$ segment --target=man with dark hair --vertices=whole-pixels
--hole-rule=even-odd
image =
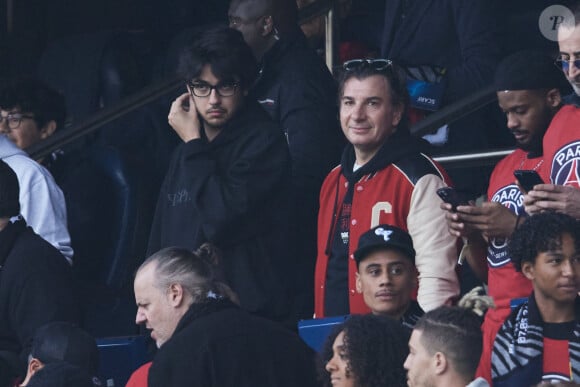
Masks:
[[[275,319],[284,319],[290,310],[287,282],[294,274],[288,254],[287,185],[289,178],[289,153],[282,131],[253,100],[247,97],[248,91],[257,73],[256,63],[250,48],[246,45],[240,32],[226,27],[215,27],[202,32],[182,54],[180,72],[186,82],[188,92],[179,96],[171,106],[168,118],[170,124],[183,141],[176,150],[162,186],[153,222],[148,251],[153,252],[167,246],[180,246],[195,249],[207,241],[215,244],[223,253],[222,266],[226,281],[238,293],[242,307],[252,312]]]
[[[353,255],[357,265],[356,280],[356,286],[357,292],[362,294],[366,305],[370,308],[373,314],[386,316],[399,321],[406,327],[412,329],[418,318],[422,316],[424,312],[416,301],[412,299],[417,286],[417,272],[415,266],[415,252],[410,235],[400,228],[388,225],[380,225],[360,235],[357,248]]]
[[[480,378],[472,382],[480,358],[482,347],[481,320],[473,311],[460,307],[449,307],[443,306],[427,313],[418,320],[411,335],[409,342],[409,354],[405,362],[404,366],[408,373],[408,385],[414,387],[464,387],[487,386],[486,382]]]
[[[20,148],[25,149],[43,139],[50,137],[55,131],[64,127],[66,112],[64,96],[53,89],[40,80],[31,78],[17,78],[4,82],[0,88],[0,111],[3,115],[10,114],[20,114],[23,118],[18,128],[13,129],[8,125],[1,125],[2,132]]]
[[[331,171],[323,183],[320,195],[320,211],[318,221],[318,254],[315,276],[315,312],[317,318],[328,316],[370,312],[361,295],[356,292],[356,263],[352,257],[361,234],[380,224],[389,224],[407,231],[413,239],[416,252],[415,265],[419,274],[418,302],[425,311],[452,302],[459,292],[458,280],[455,271],[457,256],[456,239],[441,227],[445,215],[440,211],[436,190],[449,184],[445,171],[424,153],[428,148],[424,141],[412,137],[402,120],[406,110],[408,97],[406,87],[395,65],[384,59],[371,60],[359,59],[346,62],[339,80],[340,119],[343,132],[350,143],[345,149],[340,166]]]
[[[63,362],[79,368],[86,376],[90,375],[95,378],[98,370],[99,358],[99,353],[95,339],[90,335],[77,326],[69,322],[61,321],[55,321],[44,325],[37,330],[32,341],[32,347],[29,357],[26,377],[21,386],[27,386],[32,377],[40,370],[46,366],[52,364],[57,364]]]
[[[10,220],[19,215],[19,188],[16,173],[4,162],[0,160],[0,244],[2,248],[0,252],[0,386],[4,387],[11,378],[25,375],[26,360],[31,351],[32,338],[37,329],[48,322],[58,320],[79,323],[79,310],[72,279],[71,268],[63,259],[60,253],[31,229],[21,217],[14,222]]]
[[[340,153],[345,143],[339,128],[336,103],[331,97],[336,95],[336,83],[330,72],[318,55],[309,45],[298,25],[297,16],[297,5],[295,0],[235,0],[230,3],[229,14],[230,27],[241,31],[245,41],[251,48],[260,66],[260,74],[250,93],[282,128],[286,136],[291,156],[291,183],[293,208],[289,222],[295,225],[293,239],[298,242],[292,245],[294,259],[300,262],[300,272],[296,286],[301,295],[296,307],[303,318],[311,318],[313,310],[313,277],[316,252],[316,216],[319,207],[318,196],[324,177],[340,162]]]
[[[67,213],[64,195],[47,169],[30,159],[24,150],[35,143],[52,135],[56,129],[64,124],[65,109],[63,96],[39,81],[31,79],[18,79],[4,82],[0,88],[0,133],[0,158],[12,167],[17,175],[22,188],[20,198],[21,212],[27,223],[37,233],[57,248],[68,261],[72,263],[73,251],[67,225]]]
[[[568,215],[550,212],[531,216],[514,232],[508,249],[513,263],[517,270],[522,272],[533,284],[533,291],[526,301],[513,310],[497,334],[492,353],[492,377],[494,387],[513,386],[529,386],[543,382],[551,384],[559,383],[578,386],[574,382],[580,380],[580,298],[578,294],[580,287],[580,229],[578,221]]]
[[[552,58],[540,52],[525,49],[506,57],[497,67],[494,84],[497,94],[499,106],[506,114],[508,128],[515,138],[517,147],[515,151],[498,162],[491,175],[488,190],[487,201],[479,205],[461,205],[453,209],[451,205],[442,203],[441,208],[445,209],[450,233],[465,238],[466,246],[463,252],[468,262],[480,279],[488,284],[488,293],[494,300],[495,308],[487,311],[483,327],[484,341],[483,354],[477,374],[491,381],[490,366],[491,351],[495,335],[510,311],[510,303],[530,294],[532,284],[522,274],[515,271],[506,248],[512,233],[526,215],[523,206],[523,194],[515,181],[513,170],[540,170],[545,163],[542,153],[542,140],[551,120],[561,107],[561,98],[559,88],[565,81],[561,74],[553,64]]]

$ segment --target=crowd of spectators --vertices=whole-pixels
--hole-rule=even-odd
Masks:
[[[575,386],[580,377],[580,313],[580,3],[571,1],[564,16],[554,16],[553,30],[559,54],[542,45],[517,51],[497,42],[503,34],[492,15],[501,8],[488,1],[403,0],[384,3],[384,20],[368,29],[379,46],[358,58],[349,58],[332,75],[299,26],[296,0],[232,0],[223,23],[196,29],[180,50],[177,75],[186,82],[167,109],[166,131],[176,138],[153,210],[146,254],[132,261],[136,322],[151,340],[153,361],[135,371],[127,386],[336,386],[349,387],[400,386],[529,386],[549,383]],[[26,77],[2,81],[0,91],[0,386],[99,386],[96,342],[85,327],[79,267],[90,273],[105,252],[99,248],[108,213],[102,204],[107,185],[85,157],[89,148],[85,142],[34,161],[25,151],[65,128],[65,97],[41,80]],[[410,132],[411,123],[492,84],[508,135],[517,148],[497,163],[492,171],[448,171],[432,157],[444,151],[476,151],[490,144],[491,107],[469,115],[421,139]],[[298,320],[312,318],[322,324],[339,315],[347,318],[330,332],[321,351],[317,354],[295,333]],[[463,271],[470,269],[486,287],[487,298],[493,304],[482,317],[459,301]],[[421,84],[436,107],[421,110],[410,85]],[[516,177],[521,170],[537,174],[543,183],[528,187]],[[440,201],[441,190],[458,194],[459,202]]]

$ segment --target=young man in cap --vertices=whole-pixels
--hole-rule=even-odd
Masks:
[[[450,233],[467,239],[466,257],[470,265],[488,285],[488,292],[497,307],[488,310],[482,327],[484,338],[483,353],[477,374],[491,381],[490,368],[491,351],[495,335],[510,311],[511,302],[528,296],[531,291],[531,282],[513,268],[507,249],[509,238],[525,214],[523,206],[523,195],[516,183],[513,173],[517,169],[539,170],[545,162],[542,153],[542,139],[552,119],[561,107],[561,96],[558,88],[564,80],[550,57],[539,52],[524,50],[506,57],[497,68],[494,82],[500,107],[506,114],[508,128],[516,140],[517,149],[497,164],[490,178],[487,201],[478,206],[472,205],[462,205],[453,210],[451,205],[443,203],[440,207],[448,211],[446,215]]]
[[[400,321],[405,326],[412,329],[416,322],[424,313],[420,306],[413,298],[417,285],[417,273],[414,262],[415,252],[410,235],[398,227],[387,225],[380,225],[360,235],[357,251],[354,252],[354,258],[357,264],[356,281],[356,288],[358,293],[362,293],[365,304],[370,308],[372,313],[378,315],[384,315]]]

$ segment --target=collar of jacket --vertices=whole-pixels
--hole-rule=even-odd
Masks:
[[[388,138],[373,158],[357,170],[353,172],[353,167],[356,159],[353,145],[348,145],[343,152],[341,162],[341,166],[342,172],[347,180],[351,183],[358,181],[363,176],[384,169],[389,165],[411,155],[415,155],[419,153],[429,153],[429,144],[422,139],[418,139],[414,137],[406,130],[400,128]]]
[[[228,299],[224,298],[208,298],[202,302],[193,303],[181,319],[178,324],[173,335],[173,336],[182,330],[196,320],[203,317],[225,309],[236,308],[236,305]]]
[[[539,309],[535,300],[534,291],[528,299],[528,303],[529,323],[535,326],[543,326],[544,324],[543,318],[541,316]],[[574,306],[575,310],[575,319],[580,325],[580,297],[576,297]],[[578,324],[576,328],[578,330]]]

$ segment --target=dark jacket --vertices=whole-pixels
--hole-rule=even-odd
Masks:
[[[496,37],[496,27],[499,23],[499,13],[493,13],[492,2],[485,0],[390,0],[385,2],[385,16],[382,49],[382,55],[405,67],[434,66],[445,68],[446,72],[444,77],[445,89],[442,107],[474,93],[489,85],[493,79],[494,70],[500,54],[499,46]],[[479,150],[497,144],[498,138],[491,129],[495,123],[489,122],[489,114],[479,111],[463,117],[451,123],[445,145],[434,147],[433,154],[465,152]],[[457,185],[456,187],[474,197],[484,192],[489,177],[484,168],[475,171],[458,169],[450,171],[450,175]],[[405,18],[401,19],[400,12],[406,4],[410,4]]]
[[[241,107],[237,116],[232,119],[213,141],[209,142],[204,138],[180,144],[176,150],[160,192],[149,243],[148,255],[168,246],[178,246],[196,249],[205,242],[210,242],[218,246],[222,253],[221,265],[227,282],[239,296],[242,306],[252,312],[276,318],[287,312],[288,308],[284,273],[289,270],[287,220],[287,186],[289,178],[289,156],[287,146],[281,130],[253,100]]]
[[[345,140],[339,125],[336,99],[337,91],[336,82],[320,57],[308,44],[301,30],[298,28],[283,35],[262,57],[260,75],[252,91],[254,96],[273,119],[281,125],[287,138],[292,162],[292,199],[293,207],[290,222],[294,227],[293,259],[299,259],[299,273],[296,284],[297,290],[304,295],[297,300],[296,310],[299,316],[305,318],[312,318],[312,299],[313,273],[316,254],[316,219],[318,211],[318,196],[323,180],[333,167],[338,164]]]
[[[265,386],[288,387],[309,387],[317,385],[313,352],[301,340],[297,335],[270,321],[249,314],[225,300],[214,300],[201,304],[193,304],[180,321],[171,339],[165,343],[157,353],[149,372],[148,385],[152,387],[248,387]]]
[[[445,102],[451,102],[475,92],[489,84],[493,77],[494,67],[500,54],[496,39],[495,21],[492,6],[485,0],[413,0],[404,20],[398,19],[404,0],[391,0],[386,2],[384,29],[382,47],[382,55],[404,66],[414,66],[429,65],[447,68],[446,80],[447,84]]]
[[[11,374],[24,374],[31,345],[31,340],[37,328],[51,321],[69,321],[77,323],[81,320],[74,289],[71,268],[58,250],[36,234],[22,220],[9,224],[0,233],[0,364],[0,374],[4,374],[7,370],[2,368],[9,364]]]

